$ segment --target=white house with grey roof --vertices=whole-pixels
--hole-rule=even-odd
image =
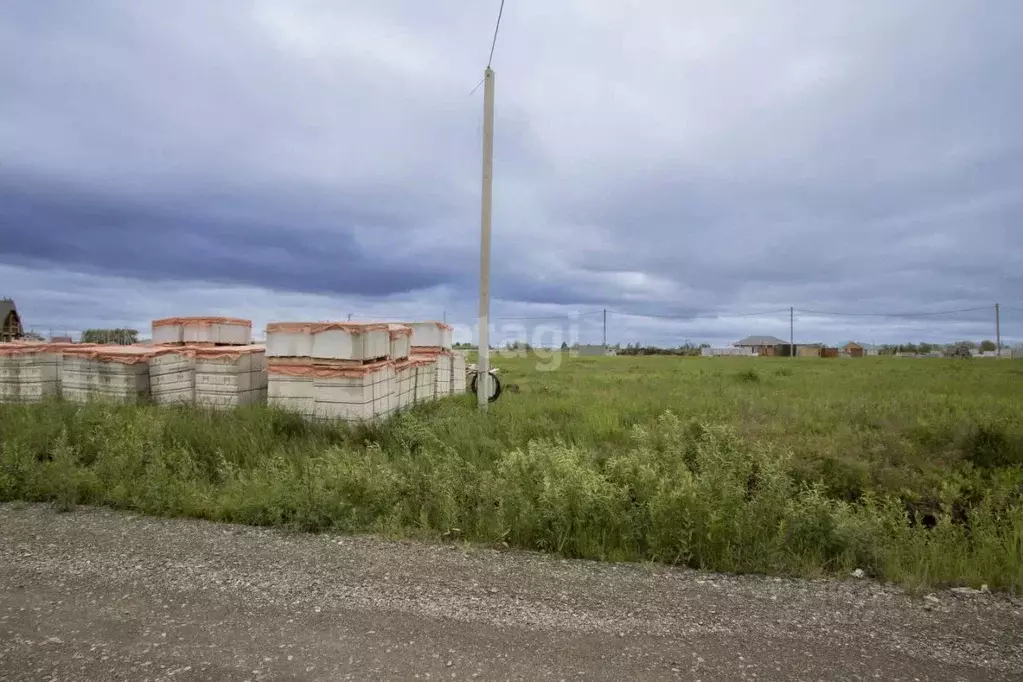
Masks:
[[[733,344],[736,348],[746,348],[750,349],[759,356],[772,355],[779,355],[779,347],[788,347],[788,342],[773,336],[758,336],[756,335],[747,337]]]

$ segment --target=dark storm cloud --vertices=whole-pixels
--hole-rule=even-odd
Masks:
[[[416,216],[400,205],[360,201],[308,207],[293,198],[289,205],[275,205],[273,197],[225,195],[216,204],[208,197],[181,196],[175,201],[153,201],[96,195],[67,185],[11,179],[0,173],[0,225],[5,226],[2,261],[12,265],[30,262],[116,275],[166,280],[198,279],[314,293],[342,293],[380,296],[440,285],[453,279],[444,262],[419,263],[394,252],[368,251],[355,238],[355,227],[400,229],[412,225]],[[224,206],[233,208],[235,216],[219,215]]]

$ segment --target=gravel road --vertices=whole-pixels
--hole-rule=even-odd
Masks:
[[[864,580],[812,581],[730,576],[655,566],[569,561],[538,554],[333,535],[309,535],[188,520],[162,520],[94,508],[61,515],[44,506],[0,505],[0,680],[104,680],[575,679],[786,680],[798,679],[1019,680],[1023,675],[1023,602],[1002,596],[940,592],[927,599]]]

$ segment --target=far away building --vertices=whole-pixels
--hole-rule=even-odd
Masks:
[[[0,342],[8,342],[20,339],[23,335],[23,328],[13,300],[9,298],[0,298]]]

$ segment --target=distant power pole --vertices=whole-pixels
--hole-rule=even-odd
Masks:
[[[602,345],[606,350],[607,344],[607,339],[606,335],[607,325],[607,311],[606,307],[603,311],[603,336],[602,334],[603,341]]]
[[[995,312],[996,334],[996,353],[997,357],[1001,357],[1001,349],[1000,324],[1000,304],[995,302]]]
[[[794,345],[794,307],[790,307],[790,353],[793,358],[796,355]]]

